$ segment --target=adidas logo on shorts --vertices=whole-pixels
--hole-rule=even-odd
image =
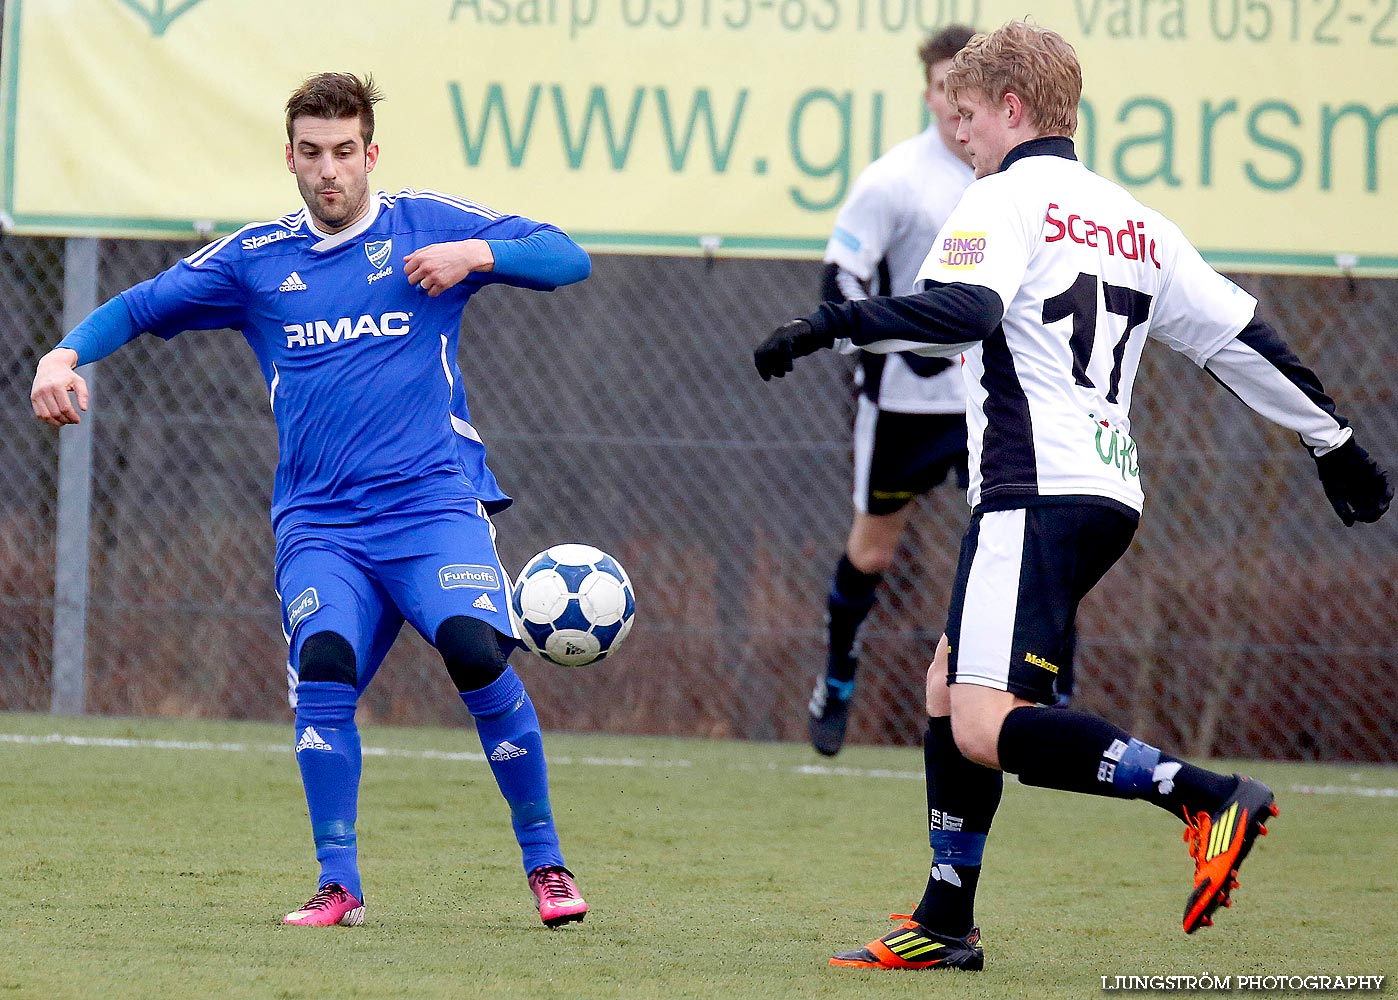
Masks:
[[[488,594],[482,593],[473,603],[473,607],[494,613],[498,610],[490,599]]]
[[[518,747],[507,741],[503,741],[490,752],[490,760],[495,761],[504,761],[523,756],[527,754],[527,750]]]
[[[295,752],[311,749],[325,751],[333,751],[333,747],[321,737],[313,726],[308,726],[303,732],[295,747]]]

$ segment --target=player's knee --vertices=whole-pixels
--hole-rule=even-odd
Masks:
[[[489,623],[467,616],[454,616],[445,620],[438,629],[435,639],[435,645],[458,691],[471,691],[485,687],[500,677],[508,665],[501,648],[496,630]]]
[[[869,575],[882,575],[892,566],[896,546],[879,540],[852,537],[848,542],[846,556],[852,566],[860,572]]]
[[[311,636],[302,644],[299,662],[298,679],[302,682],[332,682],[355,686],[357,681],[355,653],[351,645],[343,636],[331,631],[322,631]]]
[[[337,633],[326,631],[311,636],[302,644],[296,688],[296,727],[313,726],[340,728],[353,726],[357,695],[355,654],[349,642]]]
[[[986,767],[999,768],[998,747],[999,723],[991,724],[989,718],[978,713],[957,712],[954,708],[952,714],[953,737],[958,749],[964,757],[975,763]]]
[[[858,559],[852,557],[851,561],[861,572],[872,575],[881,575],[886,573],[892,566],[896,552],[895,547],[874,544],[865,547],[861,550]]]
[[[858,519],[847,542],[847,557],[852,565],[863,574],[885,574],[893,564],[896,556],[901,530],[901,521],[890,515],[883,517],[868,515]]]

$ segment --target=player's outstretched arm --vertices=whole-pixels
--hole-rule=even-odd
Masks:
[[[1347,527],[1359,522],[1375,522],[1388,510],[1394,494],[1388,475],[1354,439],[1353,431],[1324,390],[1318,377],[1296,357],[1267,323],[1253,320],[1232,340],[1207,359],[1206,370],[1257,413],[1297,433],[1312,455],[1327,499]]]
[[[87,411],[89,398],[86,382],[75,370],[78,365],[100,360],[140,334],[140,330],[123,300],[118,295],[89,315],[40,360],[31,391],[31,402],[36,417],[55,427],[80,423],[79,410]]]
[[[855,346],[874,353],[890,353],[911,350],[935,356],[956,356],[990,335],[999,323],[1005,309],[997,293],[987,287],[960,283],[948,284],[930,283],[923,291],[906,296],[878,297],[838,303],[825,302],[808,317],[789,321],[772,333],[754,352],[754,363],[763,380],[782,377],[793,369],[793,360],[833,346],[837,338],[846,338]]]

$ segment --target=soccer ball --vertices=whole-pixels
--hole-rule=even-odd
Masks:
[[[520,637],[530,650],[556,665],[571,667],[581,666],[602,660],[617,648],[627,636],[634,622],[635,603],[631,582],[618,560],[594,547],[571,543],[552,546],[528,560],[513,588],[511,604]]]

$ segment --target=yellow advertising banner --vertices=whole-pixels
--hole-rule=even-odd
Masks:
[[[333,4],[240,0],[8,0],[0,59],[4,225],[14,232],[149,236],[219,233],[300,207],[283,159],[285,98],[305,76],[328,69],[372,73],[387,98],[378,108],[379,187],[434,188],[560,225],[593,250],[810,256],[820,253],[853,179],[875,156],[925,126],[917,46],[929,32],[954,21],[989,28],[1024,14],[1064,34],[1078,49],[1086,77],[1077,150],[1084,162],[1174,219],[1217,266],[1235,269],[1398,274],[1398,0],[338,0]]]

